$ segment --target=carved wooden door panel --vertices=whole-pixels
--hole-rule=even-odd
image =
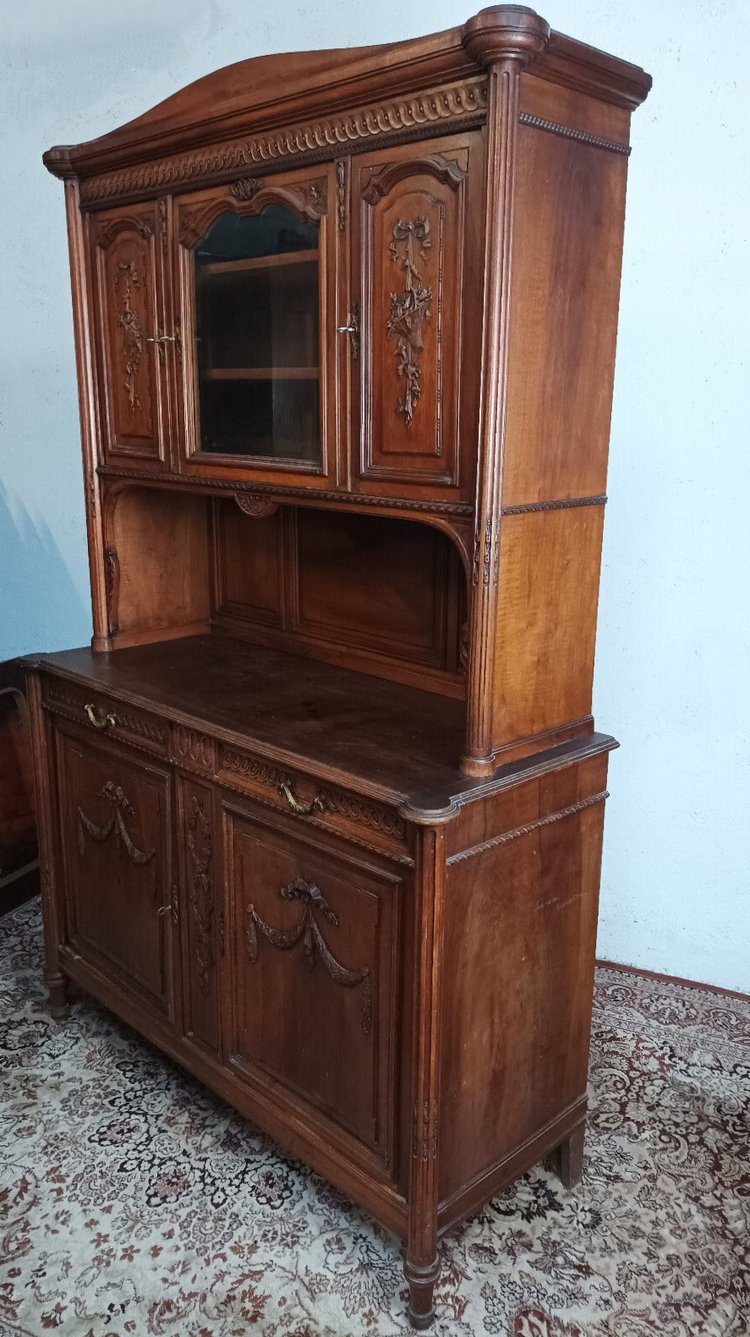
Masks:
[[[335,375],[335,305],[338,232],[329,222],[329,209],[337,216],[331,166],[323,164],[301,170],[252,177],[175,198],[175,220],[178,280],[175,291],[175,318],[183,333],[184,361],[177,399],[185,413],[181,467],[190,473],[246,477],[250,471],[263,481],[324,486],[335,464],[338,414]]]
[[[156,200],[95,214],[91,222],[91,245],[93,276],[93,315],[98,371],[103,460],[159,469],[167,463],[168,450],[167,363],[174,356],[175,332],[166,328],[164,295],[167,217]]]
[[[167,1018],[173,1015],[172,965],[173,929],[179,908],[173,894],[171,870],[171,810],[169,773],[156,763],[136,758],[125,749],[79,735],[78,731],[58,724],[56,734],[59,785],[58,802],[63,861],[68,947],[134,1001]]]
[[[362,851],[335,853],[316,845],[313,831],[302,840],[275,826],[272,818],[227,806],[225,860],[230,890],[230,930],[227,937],[232,1015],[228,1059],[254,1086],[269,1089],[282,1083],[292,1104],[301,1105],[316,1118],[347,1132],[389,1164],[392,1158],[394,1108],[401,873],[384,871]]]
[[[436,485],[470,500],[473,488],[481,326],[481,239],[476,235],[477,193],[481,188],[483,142],[480,132],[377,152],[353,160],[353,290],[361,324],[358,393],[354,399],[353,439],[359,448],[354,464],[355,486],[364,491],[409,496],[433,492]]]

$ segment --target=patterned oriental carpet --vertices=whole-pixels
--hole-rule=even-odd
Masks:
[[[84,1337],[386,1337],[407,1332],[399,1244],[338,1193],[292,1161],[236,1114],[89,1000],[78,1001],[67,1024],[55,1024],[46,1015],[40,972],[39,907],[28,904],[0,922],[0,1101],[2,1109],[0,1204],[0,1335]],[[569,1194],[546,1169],[535,1170],[445,1240],[435,1333],[440,1337],[651,1337],[745,1337],[750,1331],[750,1003],[606,969],[598,971],[591,1071],[592,1105],[583,1183]]]

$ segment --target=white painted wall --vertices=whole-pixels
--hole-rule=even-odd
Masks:
[[[749,733],[750,444],[747,424],[750,377],[748,370],[750,177],[746,53],[750,45],[750,6],[739,0],[575,0],[539,1],[552,26],[645,66],[654,75],[655,89],[634,120],[595,697],[597,721],[623,742],[612,759],[602,894],[601,956],[750,992],[750,893],[746,830],[750,822]],[[252,5],[244,0],[131,0],[125,8],[91,0],[26,0],[23,6],[5,4],[0,35],[0,77],[4,175],[0,215],[0,253],[3,259],[0,340],[0,656],[85,643],[90,633],[75,381],[62,187],[41,168],[40,153],[53,143],[76,142],[107,132],[200,75],[242,57],[266,52],[395,40],[464,21],[470,11],[460,0],[434,0],[428,12],[390,0],[375,5],[291,0]]]

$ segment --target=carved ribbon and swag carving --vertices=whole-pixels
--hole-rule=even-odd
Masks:
[[[423,284],[417,263],[426,259],[431,246],[429,221],[422,216],[407,222],[399,220],[394,224],[389,248],[392,261],[404,271],[404,290],[390,293],[390,309],[386,327],[388,339],[395,339],[398,372],[405,382],[404,395],[398,400],[397,409],[409,425],[413,419],[417,402],[421,395],[421,368],[414,358],[423,348],[423,328],[431,313],[432,289]]]
[[[103,843],[114,833],[118,847],[122,848],[133,863],[139,866],[146,866],[154,859],[156,852],[155,848],[148,852],[140,850],[133,841],[127,829],[124,815],[135,816],[135,810],[122,788],[110,779],[96,795],[111,804],[110,819],[103,825],[99,825],[86,815],[80,806],[77,810],[78,826],[78,848],[81,856],[85,856],[87,835],[97,843]]]
[[[319,888],[301,878],[279,889],[282,899],[300,901],[304,909],[297,924],[290,929],[280,929],[268,924],[251,904],[246,911],[246,946],[249,959],[254,964],[258,958],[258,930],[274,948],[288,951],[301,941],[308,966],[312,970],[317,955],[331,978],[337,984],[348,988],[363,985],[362,1026],[364,1034],[369,1034],[372,1026],[372,995],[369,969],[351,970],[342,965],[332,954],[319,928],[316,915],[320,915],[330,924],[337,927],[339,920]]]
[[[198,985],[204,995],[209,993],[214,962],[213,937],[214,906],[210,870],[212,855],[211,824],[206,810],[197,797],[193,795],[187,825],[187,846],[190,862],[190,906],[194,930],[193,943]]]

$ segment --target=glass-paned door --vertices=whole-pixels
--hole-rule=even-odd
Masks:
[[[186,399],[191,422],[186,425],[187,459],[197,465],[217,462],[271,472],[327,472],[324,411],[326,366],[324,327],[326,304],[325,221],[327,183],[326,177],[301,181],[283,177],[241,182],[179,204],[178,231],[182,252],[183,328],[193,335],[185,343]]]

